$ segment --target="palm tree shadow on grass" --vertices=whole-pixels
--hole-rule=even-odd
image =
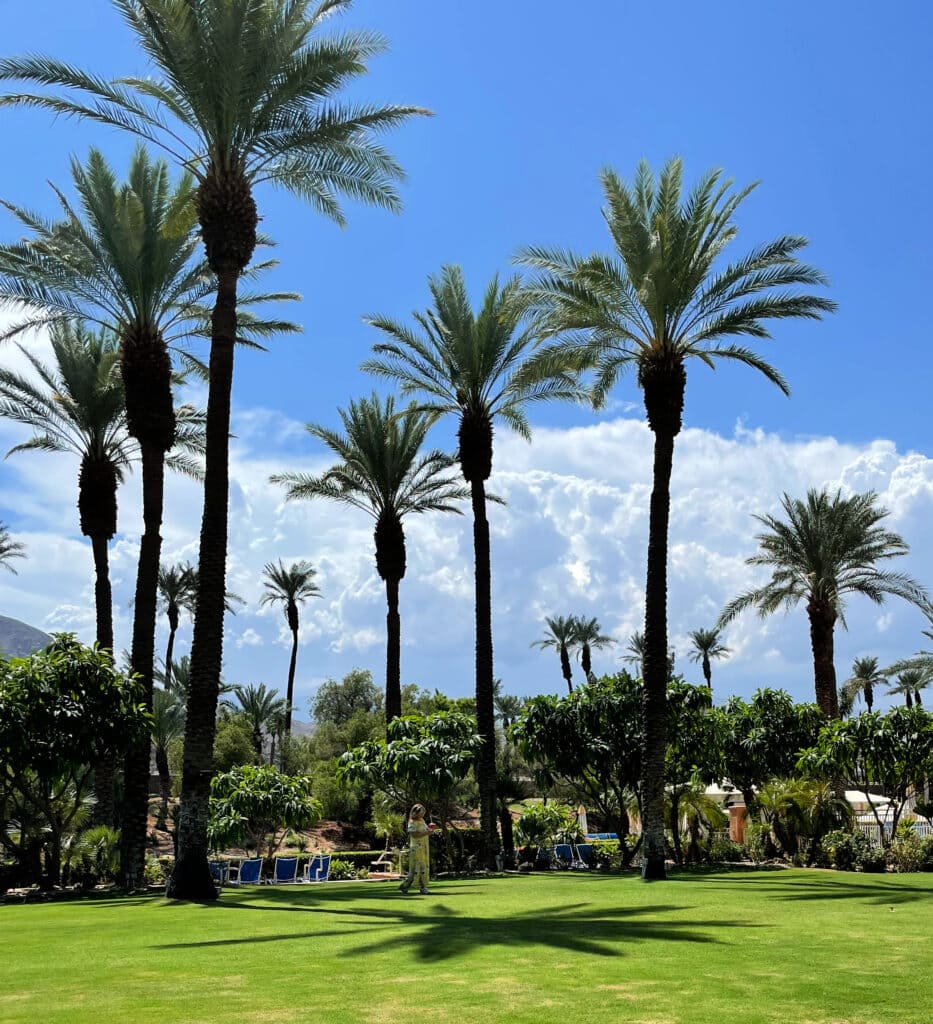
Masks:
[[[773,886],[759,884],[755,886],[756,892],[767,893],[766,898],[773,901],[791,902],[808,901],[833,901],[848,900],[869,902],[873,905],[885,905],[902,904],[922,899],[930,900],[933,893],[929,887],[911,885],[892,879],[868,884],[852,883],[841,877],[828,876],[824,878],[810,878],[792,881]],[[727,882],[717,882],[717,887],[741,888],[743,882],[731,880]]]
[[[159,949],[177,949],[285,941],[351,934],[355,931],[367,931],[372,939],[346,950],[340,955],[353,957],[369,953],[408,949],[421,960],[436,961],[458,957],[477,945],[494,945],[509,949],[519,947],[552,946],[565,951],[604,956],[621,956],[623,944],[649,940],[723,944],[723,940],[713,935],[713,929],[764,927],[736,921],[710,920],[664,920],[658,916],[690,908],[672,904],[632,907],[596,908],[584,902],[522,913],[503,920],[458,913],[454,906],[441,900],[454,894],[446,889],[434,899],[430,918],[422,916],[395,894],[384,894],[395,906],[345,908],[334,906],[346,899],[331,899],[306,906],[261,906],[240,902],[211,905],[210,912],[231,909],[309,913],[358,919],[361,929],[349,927],[155,945]]]

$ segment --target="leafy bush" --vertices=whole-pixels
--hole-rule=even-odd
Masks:
[[[745,847],[750,859],[757,863],[773,858],[776,854],[770,834],[770,829],[764,825],[755,823],[748,826],[745,833]]]
[[[566,806],[551,804],[536,804],[527,808],[515,824],[516,836],[521,844],[540,845],[554,842],[556,836],[569,824],[570,810]]]
[[[926,836],[921,839],[921,863],[920,870],[927,872],[933,871],[933,836]]]
[[[591,844],[591,855],[594,867],[603,870],[621,870],[625,861],[624,852],[621,848],[619,840],[594,840]]]
[[[347,880],[353,880],[360,877],[360,870],[367,870],[365,869],[359,869],[348,860],[334,857],[330,861],[329,879],[334,881]],[[368,871],[366,871],[366,877],[368,877]]]
[[[746,852],[744,846],[731,840],[727,835],[716,834],[711,837],[709,851],[710,859],[715,863],[734,862],[746,860]]]
[[[911,833],[904,838],[896,839],[889,848],[889,855],[891,862],[898,872],[903,873],[917,872],[921,870],[924,860],[924,844],[923,839],[915,834]]]
[[[860,830],[852,832],[844,829],[837,829],[826,834],[822,840],[822,848],[828,862],[838,870],[854,871],[862,864],[872,865],[872,867],[863,867],[862,870],[876,870],[877,856],[872,852],[874,848],[868,836]]]
[[[884,873],[887,865],[886,854],[883,848],[869,845],[866,849],[858,854],[856,858],[856,869],[866,873]]]
[[[147,885],[162,885],[165,881],[166,873],[162,864],[158,858],[150,854],[146,856],[146,861],[144,871],[144,883]]]

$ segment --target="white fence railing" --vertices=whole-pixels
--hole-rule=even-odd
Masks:
[[[881,830],[878,824],[864,821],[857,822],[860,831],[867,835],[874,846],[878,847],[882,846]],[[916,836],[933,836],[933,826],[923,822],[915,821],[913,824],[913,831]],[[884,828],[889,837],[891,830],[890,823],[885,823]]]

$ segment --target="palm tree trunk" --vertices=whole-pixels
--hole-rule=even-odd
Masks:
[[[572,674],[572,669],[568,653],[566,647],[562,644],[559,649],[562,673],[568,686],[569,692],[573,693]]]
[[[643,879],[660,880],[666,877],[665,860],[664,795],[667,724],[666,690],[668,674],[667,611],[667,555],[670,503],[670,483],[674,445],[674,433],[655,431],[653,488],[650,500],[644,643],[645,651],[643,669],[644,693],[645,752],[642,789]]]
[[[213,312],[206,431],[204,500],[200,538],[198,583],[191,655],[191,680],[186,722],[181,803],[178,822],[178,856],[165,893],[169,898],[208,901],[218,898],[209,870],[207,832],[217,704],[222,659],[228,515],[229,473],[228,465],[230,414],[236,330],[236,300],[238,271],[226,268],[218,276],[217,298]]]
[[[807,606],[810,628],[813,661],[816,702],[828,719],[839,719],[838,696],[834,663],[834,634],[835,614],[823,604],[811,599]]]
[[[399,578],[387,577],[385,581],[387,605],[386,627],[387,631],[386,670],[386,724],[401,716],[400,647]]]
[[[95,568],[96,637],[98,647],[113,652],[113,626],[112,589],[109,574],[108,536],[94,535],[91,539]],[[114,784],[115,778],[115,760],[112,755],[101,759],[94,767],[94,793],[96,801],[92,818],[94,824],[113,825],[115,818]]]
[[[166,648],[164,670],[164,688],[170,691],[172,682],[172,663],[175,638],[179,623],[179,615],[177,610],[170,607],[168,614],[170,629]]]
[[[708,654],[704,651],[702,658],[702,671],[708,688],[711,689],[711,666]]]
[[[135,593],[131,667],[140,678],[138,699],[151,712],[152,702],[158,579],[162,540],[160,534],[163,509],[164,481],[164,451],[150,444],[141,444],[144,530],[141,540]],[[124,794],[121,836],[121,869],[126,889],[134,889],[141,883],[144,875],[149,793],[151,742],[148,731],[128,748],[124,765]]]
[[[298,648],[298,629],[296,625],[292,632],[293,640],[288,673],[286,697],[286,705],[284,725],[284,736],[290,737],[291,733],[293,697]],[[284,757],[284,743],[282,749]]]
[[[671,795],[671,827],[675,861],[678,865],[683,863],[683,858],[680,839],[680,812],[679,808],[680,802],[680,792],[675,788]]]
[[[155,751],[155,759],[160,781],[160,793],[161,799],[159,817],[160,828],[164,831],[168,813],[168,803],[171,793],[171,779],[167,751],[165,747],[157,745]]]
[[[482,743],[476,757],[475,769],[480,801],[480,821],[483,838],[483,858],[485,867],[494,871],[498,842],[497,838],[493,647],[491,613],[491,571],[489,526],[486,514],[486,499],[483,479],[476,478],[470,481],[474,524],[475,594],[476,598],[475,619],[476,636],[475,641],[476,705],[477,727]]]

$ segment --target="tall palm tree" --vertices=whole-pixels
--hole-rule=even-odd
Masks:
[[[192,171],[197,181],[197,213],[208,262],[218,284],[211,329],[205,490],[199,554],[200,578],[192,653],[193,691],[188,713],[179,853],[167,891],[175,898],[216,898],[208,867],[207,821],[217,690],[221,670],[227,534],[229,425],[234,358],[238,280],[250,262],[256,244],[259,215],[253,193],[255,185],[270,181],[311,204],[320,213],[340,223],[344,219],[338,199],[342,195],[395,210],[401,205],[395,184],[403,175],[397,163],[373,136],[406,120],[419,108],[335,102],[339,90],[366,72],[368,60],[386,47],[382,38],[370,32],[346,32],[323,40],[317,31],[328,16],[349,8],[351,0],[290,0],[286,3],[237,0],[113,0],[157,73],[154,77],[105,80],[43,55],[0,60],[0,79],[26,81],[45,87],[45,92],[12,95],[4,100],[99,122],[128,131],[161,147]]]
[[[94,334],[82,325],[56,325],[51,336],[52,364],[46,364],[18,346],[34,371],[29,377],[0,367],[0,416],[31,427],[33,436],[10,449],[8,455],[25,450],[75,454],[80,461],[78,477],[78,505],[81,533],[91,541],[95,570],[96,641],[101,648],[113,652],[113,617],[108,546],[117,529],[117,490],[133,458],[135,445],[127,433],[122,380],[118,371],[118,343],[111,333],[104,331]]]
[[[13,540],[5,523],[0,522],[0,566],[16,576],[17,570],[11,563],[12,559],[26,557],[24,544]]]
[[[621,659],[624,663],[633,665],[638,670],[639,676],[644,677],[645,642],[644,633],[640,631],[636,630],[629,637]]]
[[[885,691],[889,695],[897,695],[905,697],[905,705],[909,708],[915,706],[922,707],[921,690],[927,688],[933,680],[933,670],[916,667],[904,668],[898,675],[896,681]]]
[[[664,878],[664,771],[666,747],[667,575],[671,472],[675,439],[681,430],[687,361],[694,358],[711,367],[722,358],[756,368],[786,393],[788,388],[780,374],[753,351],[728,340],[737,336],[769,337],[766,321],[791,317],[816,318],[835,307],[826,299],[792,290],[826,283],[821,273],[799,262],[795,254],[807,244],[803,238],[787,235],[756,249],[725,267],[719,258],[738,232],[733,216],[754,186],[734,191],[718,169],[705,173],[687,196],[683,192],[681,160],[672,159],[657,176],[643,161],[629,187],[609,168],[602,172],[606,219],[615,249],[611,255],[580,256],[560,250],[529,248],[522,251],[518,261],[540,272],[535,287],[547,331],[566,338],[558,348],[571,348],[582,366],[596,366],[593,402],[600,404],[621,373],[634,368],[643,395],[648,424],[654,435],[653,487],[650,502],[646,585],[644,691],[646,735],[643,788],[644,879]],[[553,349],[542,351],[542,360],[550,359]]]
[[[157,593],[158,605],[165,610],[169,625],[169,633],[164,661],[163,685],[167,691],[172,688],[172,678],[174,643],[176,634],[180,624],[180,616],[182,609],[193,613],[195,596],[196,572],[190,564],[186,562],[168,566],[160,565],[157,584]]]
[[[161,800],[158,820],[163,828],[168,815],[168,802],[171,795],[171,779],[169,771],[168,748],[171,742],[183,736],[184,729],[185,707],[178,693],[170,689],[154,689],[150,734],[153,746],[156,768],[159,775]]]
[[[300,560],[286,567],[280,559],[279,563],[267,563],[263,569],[265,594],[261,597],[260,604],[281,604],[292,638],[292,647],[288,672],[284,717],[284,734],[290,737],[291,727],[294,683],[297,659],[299,623],[299,605],[311,598],[321,596],[319,587],[314,581],[317,572],[308,561]]]
[[[572,672],[570,657],[570,650],[577,645],[577,622],[573,616],[565,617],[557,616],[553,618],[545,617],[546,629],[544,638],[534,641],[530,646],[541,649],[552,648],[558,652],[561,666],[561,672],[568,686],[569,692],[573,693]]]
[[[486,867],[493,868],[498,847],[497,834],[490,547],[485,484],[492,471],[494,422],[500,420],[527,439],[531,436],[526,410],[533,403],[554,398],[580,398],[574,378],[559,367],[557,360],[542,373],[528,373],[525,363],[538,338],[527,319],[528,300],[517,277],[501,286],[495,277],[487,287],[479,312],[472,310],[461,268],[448,265],[428,281],[433,305],[423,313],[414,313],[415,328],[386,318],[372,317],[368,321],[392,340],[373,346],[378,357],[364,362],[364,369],[399,383],[404,394],[423,395],[422,409],[435,415],[452,414],[458,417],[459,462],[463,476],[470,487],[473,516],[475,596],[475,674],[477,729],[483,741],[475,759]]]
[[[377,573],[385,583],[387,607],[386,694],[386,723],[401,716],[401,627],[399,611],[399,585],[406,572],[406,541],[403,527],[406,515],[437,511],[460,513],[453,503],[470,495],[447,473],[455,460],[438,450],[420,453],[434,417],[418,411],[412,404],[398,412],[391,396],[382,401],[375,393],[369,398],[351,402],[348,410],[338,410],[345,430],[343,434],[309,423],[308,433],[322,441],[341,460],[318,477],[293,472],[273,477],[272,481],[287,484],[287,499],[328,498],[363,510],[375,519],[374,540]]]
[[[592,649],[600,649],[608,647],[615,643],[615,639],[602,634],[600,624],[594,616],[588,619],[580,617],[575,617],[575,639],[580,648],[579,657],[585,677],[589,680],[592,674],[591,653]]]
[[[235,685],[232,690],[239,704],[239,708],[249,720],[257,761],[261,762],[263,751],[263,733],[269,734],[277,716],[285,711],[286,701],[280,697],[277,689],[268,688],[263,682],[257,685]],[[230,702],[231,707],[235,706]]]
[[[703,675],[707,685],[711,690],[711,659],[725,659],[732,651],[720,642],[720,631],[716,629],[705,629],[701,628],[690,632],[689,636],[694,649],[688,655],[692,663],[701,662]]]
[[[501,718],[504,729],[509,728],[521,713],[524,704],[522,698],[513,695],[497,693],[494,700],[494,704],[497,715]]]
[[[924,588],[907,575],[880,569],[879,564],[907,553],[908,547],[900,536],[878,525],[888,514],[872,491],[845,498],[839,490],[832,496],[825,490],[810,489],[805,500],[782,497],[785,521],[769,515],[755,515],[766,531],[757,535],[759,553],[745,560],[748,565],[762,566],[772,571],[770,580],[732,600],[724,609],[716,626],[721,629],[746,608],[756,608],[762,618],[782,608],[789,610],[805,600],[809,621],[817,704],[828,718],[838,718],[838,700],[834,659],[834,631],[837,621],[845,628],[844,603],[846,594],[861,594],[881,605],[886,595],[894,595],[924,608],[930,600]]]
[[[863,657],[854,659],[850,678],[843,683],[841,690],[847,697],[851,697],[853,701],[859,694],[863,697],[867,711],[871,713],[873,706],[874,688],[886,682],[888,673],[879,670],[878,657]]]

